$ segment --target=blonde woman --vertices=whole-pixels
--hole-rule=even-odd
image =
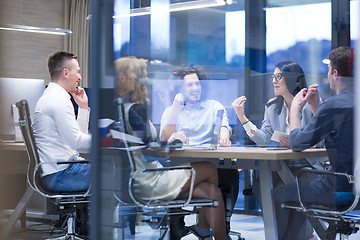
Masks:
[[[137,67],[144,63],[143,61],[133,57],[125,57],[115,61],[115,68],[117,72],[117,82],[116,93],[125,100],[124,108],[127,133],[139,136],[143,133],[145,142],[155,139],[156,132],[152,124],[146,117],[146,105],[137,99],[133,99],[129,96],[141,96],[145,99],[144,92],[141,87],[135,87],[141,85],[135,72],[141,72]],[[224,205],[220,189],[218,187],[218,182],[217,169],[212,163],[206,162],[190,163],[196,172],[193,194],[193,198],[207,198],[217,200],[219,205],[213,208],[207,207],[200,208],[200,216],[198,224],[199,228],[211,228],[215,239],[226,239]],[[145,199],[159,199],[163,200],[186,199],[189,193],[191,175],[190,171],[184,170],[179,171],[144,173],[140,173],[136,174],[134,187],[138,197]],[[144,160],[141,152],[134,152],[134,158],[137,169],[163,167],[159,161],[155,161],[149,162]],[[184,134],[180,132],[172,135],[167,142],[170,142],[176,139],[184,140]],[[144,75],[141,77],[148,77]],[[145,136],[150,135],[150,137]]]

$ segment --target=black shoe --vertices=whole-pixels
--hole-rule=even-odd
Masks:
[[[252,188],[246,188],[248,189],[243,189],[243,195],[248,196],[253,196]]]
[[[174,215],[175,216],[170,216],[170,240],[178,240],[187,235],[189,232],[188,228],[185,225],[184,216],[182,215],[178,216]]]

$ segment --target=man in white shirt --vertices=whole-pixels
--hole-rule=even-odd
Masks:
[[[91,143],[91,136],[88,132],[89,113],[88,100],[87,96],[83,88],[78,87],[78,82],[82,80],[79,65],[75,54],[59,51],[49,56],[48,61],[48,68],[51,79],[50,83],[37,103],[34,115],[33,129],[42,168],[41,182],[46,189],[55,192],[84,191],[88,189],[90,182],[90,164],[65,164],[57,165],[56,162],[61,161],[66,161],[83,160],[77,151],[85,151],[89,150]],[[79,106],[77,119],[76,119],[74,109],[69,93]]]

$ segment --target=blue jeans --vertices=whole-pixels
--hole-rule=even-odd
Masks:
[[[76,163],[78,164],[70,164],[69,167],[64,170],[45,176],[40,179],[42,185],[47,191],[62,193],[66,192],[87,191],[89,187],[90,183],[90,174],[91,164],[82,164]]]

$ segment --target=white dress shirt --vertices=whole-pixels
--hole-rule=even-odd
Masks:
[[[40,162],[45,164],[42,164],[43,176],[64,170],[69,166],[66,164],[61,165],[53,164],[47,164],[48,162],[69,161],[82,159],[77,151],[86,151],[90,149],[91,141],[91,136],[88,132],[89,113],[89,109],[85,109],[79,108],[77,120],[75,117],[74,108],[69,94],[63,87],[51,81],[41,97],[38,101],[35,109],[33,126],[34,134],[40,158]]]

